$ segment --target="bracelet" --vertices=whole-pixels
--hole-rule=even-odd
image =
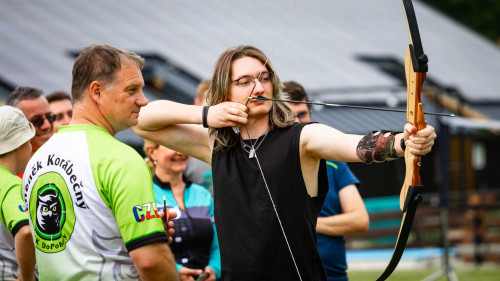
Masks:
[[[406,147],[404,136],[401,140],[400,145],[402,150],[405,151]]]
[[[204,128],[209,128],[207,121],[209,106],[203,106],[202,115],[202,123]]]

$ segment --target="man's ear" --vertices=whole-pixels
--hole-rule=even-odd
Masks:
[[[91,97],[96,103],[100,104],[101,91],[105,90],[101,83],[97,81],[94,81],[90,84],[89,89],[89,93]]]

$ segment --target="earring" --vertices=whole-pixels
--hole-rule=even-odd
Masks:
[[[153,161],[154,165],[156,166],[157,165],[157,161]]]

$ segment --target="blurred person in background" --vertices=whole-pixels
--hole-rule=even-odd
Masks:
[[[6,101],[6,105],[8,105],[19,108],[30,122],[35,126],[36,132],[35,136],[31,139],[32,153],[33,154],[44,144],[46,143],[53,134],[53,123],[56,117],[50,110],[48,102],[43,94],[42,90],[30,87],[17,87],[9,96]]]
[[[16,175],[23,172],[27,163],[31,156],[31,145],[30,140],[35,134],[35,128],[26,118],[20,110],[14,107],[8,106],[0,106],[0,222],[0,280],[34,280],[35,276],[35,251],[28,219],[28,214],[21,196],[22,180]]]
[[[344,281],[348,280],[346,271],[347,269],[345,240],[344,235],[361,232],[366,232],[369,227],[369,217],[363,201],[357,189],[359,182],[346,163],[326,160],[329,189],[326,198],[318,218],[316,227],[318,248],[326,273],[328,281]],[[284,92],[289,95],[290,100],[308,102],[309,100],[307,93],[301,85],[293,81],[283,82],[284,88]],[[288,103],[296,115],[296,122],[305,123],[311,122],[311,109],[308,104],[300,103]]]
[[[211,82],[212,81],[208,79],[200,82],[197,87],[196,96],[194,100],[194,104],[197,105],[202,106],[207,105],[207,96],[210,86]]]
[[[71,97],[65,92],[55,92],[46,97],[47,98],[51,112],[55,114],[56,117],[53,123],[53,133],[57,133],[59,126],[64,125],[68,125],[72,118],[73,111]]]
[[[202,185],[206,188],[213,194],[212,178],[211,169],[210,165],[202,161],[195,158],[191,158],[184,173],[187,177],[195,183]],[[196,95],[194,102],[195,105],[203,106],[207,105],[207,95],[211,82],[210,80],[204,80],[200,82],[197,88]]]
[[[213,200],[210,192],[205,188],[192,182],[184,173],[189,160],[189,156],[167,148],[149,140],[145,140],[144,150],[147,155],[146,160],[153,172],[153,189],[157,206],[163,206],[165,197],[167,208],[174,209],[178,215],[175,220],[176,231],[173,237],[173,241],[170,245],[176,261],[177,269],[182,281],[193,281],[204,272],[203,280],[212,281],[220,278],[220,255],[216,229],[213,218]]]
[[[162,214],[158,213],[152,190],[152,181],[149,169],[139,154],[132,148],[113,137],[116,133],[137,124],[140,108],[148,103],[143,93],[144,81],[141,71],[145,63],[144,59],[132,52],[106,45],[92,45],[82,51],[74,62],[72,77],[72,96],[74,103],[74,113],[70,125],[60,127],[59,132],[37,151],[28,163],[23,181],[23,196],[28,209],[33,238],[35,245],[40,280],[114,280],[118,278],[128,280],[179,280],[172,254],[167,244],[168,239],[162,221]]]

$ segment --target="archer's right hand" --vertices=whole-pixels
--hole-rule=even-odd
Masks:
[[[209,127],[214,128],[234,127],[238,127],[242,125],[247,123],[248,113],[248,108],[243,104],[235,102],[226,101],[216,105],[210,106],[207,117],[207,123]]]

